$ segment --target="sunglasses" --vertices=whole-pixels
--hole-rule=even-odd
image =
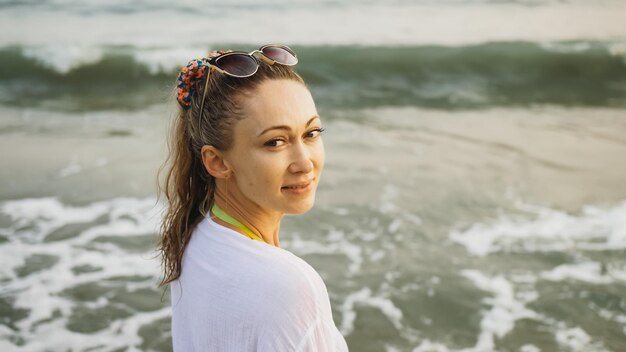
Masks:
[[[270,65],[277,63],[283,65],[292,66],[297,64],[298,60],[294,51],[286,45],[268,44],[248,53],[241,51],[230,51],[221,55],[210,58],[206,64],[208,67],[206,79],[201,105],[201,113],[202,115],[204,102],[206,98],[209,79],[212,68],[219,72],[230,76],[242,78],[254,75],[258,70],[260,64],[259,59]]]

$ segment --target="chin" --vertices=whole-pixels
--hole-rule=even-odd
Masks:
[[[303,214],[307,212],[314,207],[314,197],[310,197],[312,198],[309,200],[304,200],[296,203],[296,202],[287,205],[285,212],[287,214],[292,214],[296,215],[299,214]]]

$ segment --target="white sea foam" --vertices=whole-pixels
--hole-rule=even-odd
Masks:
[[[567,329],[565,330],[557,331],[556,336],[556,341],[563,346],[575,351],[583,351],[585,346],[588,345],[591,340],[590,336],[582,329],[579,326],[574,328]]]
[[[621,42],[623,43],[614,43],[610,45],[608,49],[610,53],[614,56],[616,56],[624,58],[624,63],[626,63],[626,42]]]
[[[389,224],[388,228],[388,232],[392,233],[396,233],[402,224],[402,220],[398,218],[396,218]]]
[[[526,344],[520,347],[520,352],[540,352],[541,350],[537,347],[534,345],[530,344]]]
[[[399,194],[399,188],[392,184],[385,184],[382,190],[379,203],[376,206],[377,210],[384,214],[396,214],[399,210],[395,202]],[[390,226],[389,231],[394,229]],[[379,145],[382,143],[378,143]],[[388,141],[385,142],[388,143]]]
[[[76,223],[89,222],[94,220],[111,209],[111,202],[96,202],[84,207],[77,207],[65,206],[56,198],[49,197],[47,198],[28,198],[12,201],[7,201],[0,203],[0,211],[6,214],[14,220],[12,227],[7,229],[0,229],[1,233],[20,242],[29,242],[27,243],[40,242],[48,234],[54,230],[68,223]]]
[[[74,333],[65,327],[76,303],[70,298],[59,294],[65,290],[81,284],[101,282],[110,278],[130,276],[146,277],[150,279],[125,284],[126,290],[133,291],[142,288],[153,288],[156,284],[155,280],[159,273],[159,266],[154,253],[130,253],[115,246],[90,250],[83,246],[99,235],[116,236],[127,236],[156,233],[158,215],[163,205],[156,203],[154,198],[139,199],[129,198],[120,198],[79,206],[68,206],[53,198],[10,200],[0,203],[0,211],[13,219],[13,226],[0,229],[9,241],[0,246],[1,267],[0,278],[4,281],[1,294],[11,296],[14,300],[12,307],[30,309],[28,316],[16,322],[20,336],[26,343],[18,348],[12,345],[4,350],[27,351],[82,349],[104,346],[109,350],[131,346],[138,346],[141,342],[138,332],[139,327],[152,321],[168,316],[169,308],[148,312],[136,312],[129,318],[117,320],[104,329],[94,334]],[[74,237],[47,242],[42,241],[48,234],[65,225],[93,221],[107,214],[103,223],[86,228]],[[18,278],[14,270],[33,254],[50,255],[58,258],[55,264]],[[105,296],[85,304],[88,308],[104,307],[109,301]],[[73,272],[73,268],[84,265],[95,267],[97,271],[79,274]],[[14,334],[13,331],[0,330],[0,341]]]
[[[484,302],[491,305],[491,309],[484,314],[480,322],[481,332],[475,347],[463,351],[481,351],[494,350],[495,346],[494,337],[502,338],[513,329],[516,320],[527,318],[536,319],[540,316],[535,312],[525,307],[525,303],[515,298],[513,286],[508,280],[501,276],[489,277],[477,270],[463,270],[461,274],[472,281],[477,287],[493,294],[493,297],[485,299]]]
[[[341,215],[347,215],[349,214],[349,210],[345,208],[332,208],[331,210],[334,214]]]
[[[355,305],[359,304],[376,308],[380,310],[382,314],[386,316],[398,331],[402,329],[402,319],[403,315],[401,310],[395,306],[391,300],[385,297],[377,296],[373,296],[371,290],[368,288],[364,288],[360,290],[347,295],[339,310],[342,312],[342,322],[340,328],[342,334],[349,335],[354,329],[354,322],[356,319],[356,314]]]
[[[386,344],[384,345],[385,351],[386,352],[399,352],[402,350],[397,347],[392,345]]]
[[[568,264],[564,264],[552,269],[552,270],[541,273],[541,278],[553,281],[577,280],[595,284],[610,284],[622,282],[626,282],[626,270],[623,268],[616,268],[610,265],[604,265],[598,262],[582,262],[584,263]]]
[[[19,241],[41,241],[49,233],[67,224],[90,222],[104,215],[108,215],[111,220],[108,224],[91,228],[72,241],[85,241],[100,233],[123,235],[130,233],[125,231],[132,231],[131,234],[140,233],[148,233],[156,231],[158,220],[157,214],[162,210],[163,204],[158,205],[155,198],[138,199],[132,198],[120,198],[92,203],[85,206],[67,206],[63,204],[56,198],[50,197],[46,198],[30,198],[12,201],[7,201],[0,203],[0,211],[11,217],[15,221],[10,229],[0,229],[2,233]],[[25,227],[30,227],[25,230],[20,229]]]
[[[47,67],[54,69],[58,72],[63,74],[67,73],[73,69],[84,65],[97,62],[101,60],[103,56],[103,51],[100,47],[88,44],[78,45],[70,45],[58,46],[51,42],[34,46],[25,47],[23,52],[24,56],[35,59]]]
[[[291,240],[282,240],[281,244],[286,248],[298,255],[317,254],[343,254],[350,260],[350,264],[348,268],[348,275],[352,275],[356,274],[360,271],[363,260],[362,251],[361,247],[350,242],[342,235],[337,237],[337,234],[342,232],[334,229],[330,233],[336,234],[327,237],[333,239],[331,243],[321,243],[317,241],[309,240],[303,240],[298,233],[294,233]]]
[[[137,63],[146,63],[150,73],[155,74],[161,72],[170,72],[181,67],[188,61],[197,57],[201,57],[209,51],[210,48],[198,46],[200,47],[184,48],[177,47],[171,48],[148,48],[134,51],[133,56]]]
[[[626,328],[626,318],[626,314],[622,314],[602,308],[597,308],[598,314],[605,319],[610,321],[614,321],[618,323],[623,324],[625,325],[624,328]]]
[[[420,345],[419,345],[412,350],[412,352],[447,352],[451,350],[446,346],[440,343],[430,341],[429,339],[424,339],[426,340],[421,341]]]
[[[180,68],[191,59],[205,55],[212,47],[195,45],[188,47],[182,47],[175,45],[168,47],[111,48],[106,46],[97,46],[92,44],[76,45],[58,45],[48,44],[25,46],[23,52],[24,56],[35,60],[45,67],[52,69],[58,73],[65,74],[79,67],[99,62],[104,58],[105,53],[130,55],[138,63],[143,64],[152,75],[163,72],[171,72]]]
[[[123,349],[127,351],[140,351],[137,347],[142,341],[138,334],[139,328],[143,325],[159,319],[167,317],[171,314],[171,309],[167,307],[165,308],[151,312],[139,312],[126,319],[122,319],[112,322],[110,326],[96,334],[85,334],[68,331],[64,326],[65,322],[61,319],[48,323],[37,329],[37,338],[26,345],[18,347],[11,345],[7,351],[33,352],[37,351],[58,350],[70,350],[81,347],[81,350],[89,349],[93,349],[99,351],[113,351],[117,349]],[[101,348],[95,349],[98,345]]]
[[[464,246],[471,255],[483,256],[496,252],[539,252],[564,251],[573,249],[594,250],[602,251],[607,250],[621,250],[626,249],[626,201],[609,208],[603,208],[591,206],[584,207],[580,214],[572,215],[559,210],[522,204],[518,204],[519,208],[532,214],[535,218],[505,215],[499,215],[496,220],[475,224],[463,231],[453,230],[449,236],[452,240]]]
[[[380,249],[376,250],[372,250],[368,248],[366,248],[366,253],[370,261],[375,262],[379,261],[386,256],[385,251]]]
[[[586,51],[592,46],[588,43],[580,42],[574,43],[541,43],[540,46],[545,49],[551,50],[552,51],[568,53]]]

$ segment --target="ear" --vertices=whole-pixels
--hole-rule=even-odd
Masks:
[[[229,166],[225,160],[223,153],[212,145],[205,145],[201,148],[201,152],[202,160],[203,164],[208,173],[216,178],[227,178],[231,175],[231,170]]]

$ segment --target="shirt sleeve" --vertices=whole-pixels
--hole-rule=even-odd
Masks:
[[[326,322],[320,317],[309,329],[298,345],[295,351],[304,352],[324,351],[333,352],[347,352],[348,350],[346,343],[343,337],[337,329],[332,321]]]
[[[271,292],[267,293],[274,299],[264,300],[265,304],[260,308],[263,312],[263,332],[260,337],[257,351],[266,352],[347,352],[347,347],[345,341],[337,329],[333,320],[329,297],[325,285],[317,273],[305,266],[301,271],[297,270],[296,275],[285,276],[285,280],[278,280],[273,283]]]
[[[291,335],[278,332],[272,339],[268,340],[259,347],[258,351],[270,352],[348,352],[347,346],[337,330],[334,323],[325,321],[324,317],[320,316],[314,321],[300,334]]]

